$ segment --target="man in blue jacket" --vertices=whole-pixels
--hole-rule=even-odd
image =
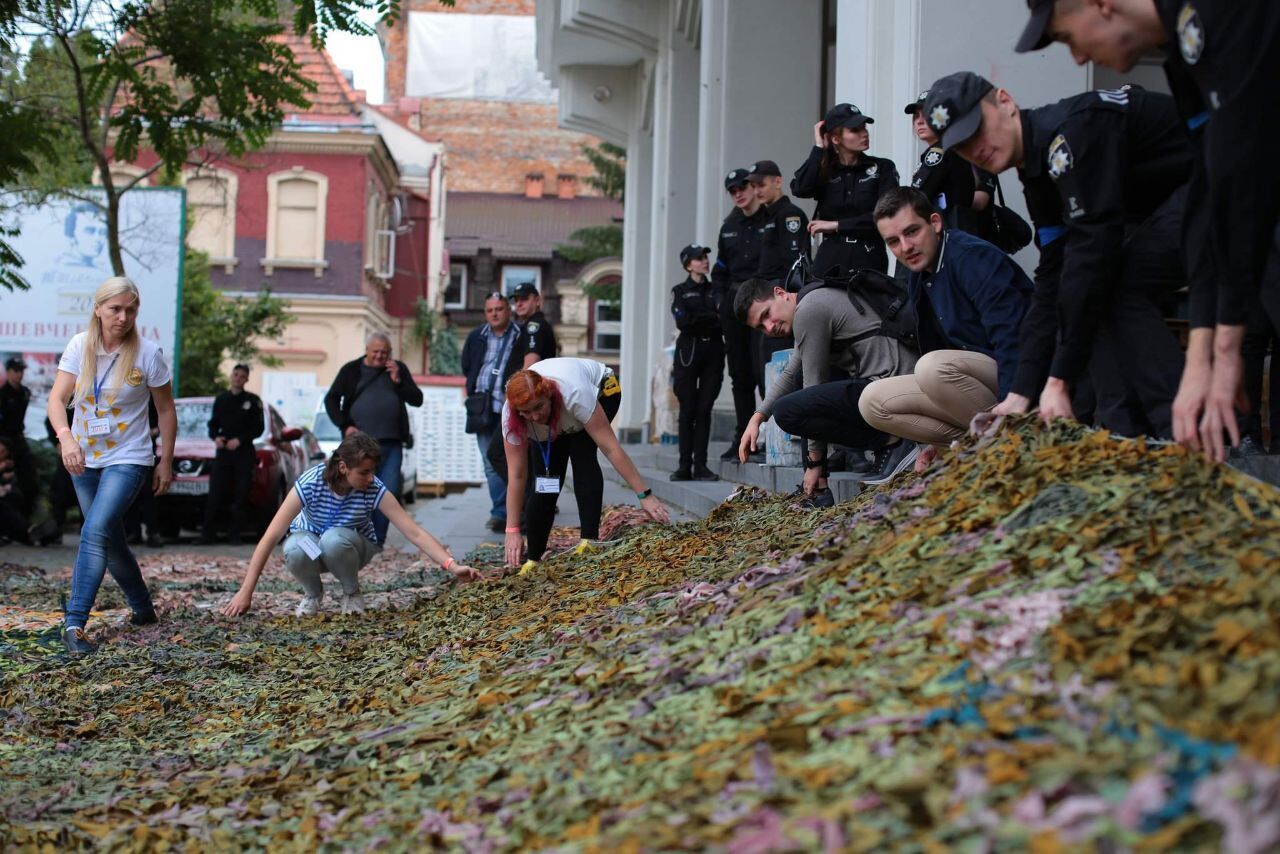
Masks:
[[[867,423],[879,430],[936,448],[964,435],[973,416],[992,407],[1010,391],[1018,368],[1020,326],[1031,300],[1033,284],[1016,263],[997,247],[962,231],[944,229],[941,217],[921,191],[901,186],[882,196],[873,212],[877,227],[889,250],[909,270],[908,291],[916,312],[921,356],[912,374],[877,380],[863,392],[858,406]]]

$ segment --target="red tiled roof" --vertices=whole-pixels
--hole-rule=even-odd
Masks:
[[[446,204],[446,246],[451,258],[474,257],[480,248],[489,248],[496,258],[519,260],[548,260],[556,246],[566,243],[570,234],[580,228],[607,225],[623,215],[622,206],[614,200],[602,197],[579,197],[564,200],[553,196],[532,199],[514,194],[470,192],[449,192]]]
[[[331,122],[348,120],[360,122],[360,109],[365,100],[364,93],[353,88],[327,51],[313,47],[307,37],[289,34],[280,37],[292,50],[301,69],[301,75],[317,85],[316,91],[310,94],[311,106],[301,113],[290,113],[288,118],[303,121],[318,119]]]

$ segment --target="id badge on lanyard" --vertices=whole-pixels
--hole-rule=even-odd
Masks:
[[[543,459],[545,476],[536,476],[535,481],[535,492],[539,494],[558,494],[560,490],[559,479],[550,475],[551,440],[550,436],[545,443],[535,439]]]
[[[108,435],[111,429],[110,420],[102,415],[102,405],[101,394],[107,378],[112,371],[119,356],[118,352],[108,366],[101,379],[96,379],[94,385],[94,417],[85,419],[85,432],[90,437],[96,437]]]

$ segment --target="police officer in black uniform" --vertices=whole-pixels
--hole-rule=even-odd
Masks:
[[[799,257],[810,258],[811,240],[808,230],[809,219],[802,209],[796,205],[782,191],[782,177],[778,166],[773,160],[761,160],[749,167],[748,179],[761,202],[766,218],[760,228],[759,266],[755,276],[770,282],[783,283],[789,271]]]
[[[823,234],[823,240],[814,259],[813,270],[818,276],[847,275],[860,268],[888,272],[888,253],[874,225],[873,210],[883,192],[899,185],[898,173],[893,161],[868,155],[869,133],[867,125],[875,122],[852,104],[842,103],[834,106],[814,128],[815,145],[805,163],[796,171],[790,185],[795,197],[815,199],[817,204],[809,229],[811,234]]]
[[[912,178],[911,185],[925,194],[939,211],[947,228],[962,230],[990,241],[994,230],[991,205],[996,195],[996,176],[970,164],[953,151],[945,150],[923,116],[923,106],[928,96],[927,89],[904,107],[904,113],[912,117],[914,133],[927,147]]]
[[[672,292],[672,313],[678,330],[672,376],[675,393],[679,401],[679,467],[669,476],[672,481],[714,481],[720,478],[706,466],[713,407],[723,382],[724,351],[719,312],[720,292],[709,279],[709,247],[691,243],[679,252],[680,262],[688,274],[685,280],[675,286]]]
[[[26,362],[19,356],[12,356],[5,361],[5,378],[0,384],[0,434],[8,438],[13,458],[15,480],[23,500],[23,512],[30,512],[34,504],[37,482],[34,461],[25,437],[25,417],[32,395],[30,389],[23,384]]]
[[[249,366],[238,363],[231,372],[231,388],[215,397],[207,434],[215,442],[216,452],[210,479],[201,541],[208,544],[214,541],[219,511],[229,508],[229,540],[234,546],[240,543],[253,472],[256,462],[254,440],[263,434],[265,427],[263,404],[259,396],[244,389],[249,376]]]
[[[1220,460],[1224,458],[1223,430],[1235,445],[1239,439],[1233,408],[1242,371],[1241,346],[1248,320],[1259,304],[1280,331],[1280,183],[1280,159],[1275,156],[1276,140],[1280,138],[1280,112],[1274,108],[1276,82],[1280,79],[1280,4],[1270,0],[1114,0],[1104,10],[1094,3],[1068,4],[1045,0],[1027,0],[1032,14],[1016,48],[1021,52],[1043,49],[1054,41],[1063,41],[1078,62],[1089,60],[1121,72],[1128,72],[1146,55],[1164,46],[1166,53],[1165,71],[1173,94],[1198,149],[1188,193],[1188,214],[1183,239],[1191,281],[1191,330],[1187,360],[1174,409],[1174,434],[1178,441]]]
[[[513,345],[506,373],[508,377],[517,370],[530,367],[539,360],[553,358],[558,354],[558,343],[552,326],[542,311],[542,299],[536,286],[529,282],[523,282],[512,291],[512,299],[516,321],[520,326],[520,331]]]
[[[1096,388],[1099,421],[1123,435],[1171,436],[1171,406],[1182,368],[1182,354],[1157,302],[1186,284],[1185,268],[1176,248],[1181,230],[1192,152],[1172,98],[1137,88],[1084,93],[1038,109],[1020,110],[1008,92],[967,71],[939,79],[930,89],[924,115],[945,146],[994,173],[1017,167],[1042,256],[1036,271],[1036,295],[1023,327],[1022,358],[1013,393],[996,410],[1023,411],[1037,395],[1042,418],[1073,417],[1070,386],[1088,371]]]
[[[737,460],[739,439],[755,410],[755,393],[758,388],[763,396],[763,375],[757,376],[755,354],[760,348],[760,335],[737,320],[732,311],[733,300],[741,283],[754,276],[759,267],[760,229],[768,216],[748,180],[750,173],[745,169],[734,169],[727,174],[724,183],[735,207],[724,220],[719,233],[716,259],[712,272],[712,281],[720,291],[720,318],[735,410],[735,433],[733,441],[721,456],[722,460]]]

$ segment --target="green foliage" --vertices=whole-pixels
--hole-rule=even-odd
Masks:
[[[456,335],[443,314],[433,309],[425,298],[419,297],[415,300],[413,324],[409,332],[410,339],[425,344],[429,352],[429,374],[440,376],[461,375],[460,350]]]
[[[626,150],[609,142],[603,142],[596,146],[583,146],[582,150],[584,155],[592,165],[595,175],[586,178],[586,182],[606,196],[624,202],[626,163]]]
[[[582,283],[583,293],[599,302],[611,305],[619,305],[621,301],[621,282],[616,280],[593,283]]]
[[[620,226],[611,225],[586,227],[576,230],[569,235],[569,239],[575,243],[557,246],[556,251],[570,262],[577,264],[586,264],[603,257],[621,257],[623,249],[623,235]]]
[[[208,254],[187,248],[184,265],[179,394],[186,396],[212,394],[226,387],[226,381],[221,372],[221,362],[227,358],[269,366],[280,363],[278,359],[263,354],[255,342],[260,339],[278,339],[293,320],[287,301],[273,296],[267,286],[252,299],[226,297],[211,286]]]

